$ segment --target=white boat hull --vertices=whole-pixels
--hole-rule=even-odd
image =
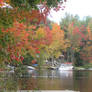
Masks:
[[[61,70],[73,70],[73,66],[69,66],[63,67],[65,66],[61,66],[60,65],[59,70],[63,71]]]

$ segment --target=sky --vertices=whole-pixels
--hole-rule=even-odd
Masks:
[[[65,7],[67,7],[63,10],[59,10],[61,11],[56,12],[52,10],[51,11],[50,15],[48,17],[49,19],[59,24],[59,23],[61,19],[61,17],[62,19],[67,11],[68,14],[77,15],[75,14],[79,15],[79,16],[81,19],[85,17],[86,16],[92,16],[92,0],[67,0],[67,3],[65,3]]]

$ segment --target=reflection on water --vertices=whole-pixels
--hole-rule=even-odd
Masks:
[[[91,84],[92,80],[92,71],[76,71],[78,72],[74,72],[74,78],[73,76],[74,80],[73,83],[74,81],[74,90],[80,90],[80,92],[92,92],[92,88]]]
[[[9,92],[13,92],[10,90],[15,90],[15,92],[18,90],[73,90],[83,92],[91,92],[92,90],[91,84],[92,78],[92,72],[90,71],[66,71],[50,70],[43,70],[41,71],[32,71],[29,73],[20,77],[17,76],[13,73],[0,73],[0,92],[7,92],[4,90],[9,90]]]

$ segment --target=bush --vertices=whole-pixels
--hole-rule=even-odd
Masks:
[[[22,77],[27,74],[27,66],[23,65],[19,65],[21,66],[15,67],[14,71],[15,71],[16,76],[21,77]]]
[[[92,64],[87,64],[83,66],[86,70],[87,69],[92,68]]]

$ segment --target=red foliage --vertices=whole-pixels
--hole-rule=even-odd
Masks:
[[[16,57],[15,59],[16,61],[20,61],[19,57]]]
[[[46,20],[46,15],[45,17],[44,13],[42,13],[38,10],[32,10],[31,12],[30,21],[34,23],[38,24],[43,21],[44,23]]]
[[[22,56],[20,56],[21,61],[25,60],[24,59],[24,57]]]
[[[40,51],[37,50],[36,53],[39,54],[40,54]]]
[[[82,25],[81,27],[74,27],[73,31],[73,35],[78,37],[78,41],[79,39],[81,42],[82,39],[87,40],[88,39],[88,35],[86,34],[84,33],[86,32],[84,32],[86,28]]]
[[[35,64],[36,62],[36,60],[32,60],[32,64]]]
[[[51,31],[49,27],[46,27],[46,35],[45,40],[45,44],[49,45],[52,41],[52,35]]]
[[[37,50],[40,49],[36,47],[35,49]]]
[[[92,60],[92,57],[88,57],[89,60]]]
[[[0,0],[0,4],[3,3],[3,0]]]
[[[19,56],[19,53],[17,51],[17,56]]]
[[[13,54],[11,54],[10,58],[13,60],[17,59],[15,58],[17,57]]]

